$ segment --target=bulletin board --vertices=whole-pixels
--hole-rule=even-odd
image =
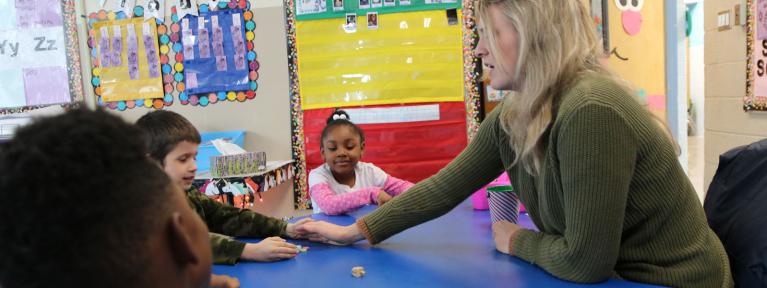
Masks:
[[[446,125],[467,133],[450,133],[467,135],[462,139],[456,139],[459,146],[463,145],[476,134],[479,126],[480,96],[480,67],[473,51],[478,41],[474,12],[474,3],[470,0],[460,3],[436,0],[414,1],[400,0],[364,1],[334,0],[285,0],[287,29],[291,97],[292,143],[293,158],[297,161],[294,188],[296,208],[307,208],[310,204],[306,179],[308,165],[318,165],[316,153],[307,155],[307,149],[316,149],[317,128],[324,125],[330,107],[408,107],[421,104],[439,104],[440,120],[429,124]],[[403,21],[395,21],[405,14],[420,14],[405,22],[403,30],[419,26],[428,28],[444,25],[455,42],[446,45],[449,49],[451,67],[444,71],[458,71],[445,77],[456,80],[457,84],[449,83],[448,98],[415,99],[411,93],[397,91],[398,99],[377,99],[376,91],[370,90],[371,98],[361,93],[351,93],[344,95],[347,99],[328,105],[329,99],[317,101],[305,101],[306,97],[315,98],[314,85],[321,82],[304,84],[313,72],[305,71],[312,61],[308,46],[321,47],[325,39],[310,38],[325,32],[310,29],[325,26],[331,38],[344,41],[367,33],[397,37],[404,36],[390,30],[398,30]],[[352,45],[320,48],[313,53],[321,53],[330,58],[353,54],[358,57],[380,57],[375,53],[384,54],[391,53],[378,41],[385,37],[368,36],[355,42],[345,42]],[[366,62],[374,65],[392,65],[388,68],[363,70],[369,75],[349,75],[357,78],[356,85],[374,80],[384,88],[388,85],[369,72],[410,71],[403,66],[414,64],[424,69],[422,62],[438,63],[434,60],[403,56],[399,65],[391,63],[385,58]],[[404,134],[412,126],[395,123],[366,127],[370,129],[383,128],[388,134],[397,129]],[[400,171],[396,163],[384,163],[390,170],[399,175]],[[318,89],[322,98],[333,93],[326,93],[339,87],[325,87],[326,90]],[[325,79],[340,85],[351,84],[349,80]],[[424,38],[435,38],[435,33],[418,34]],[[336,71],[323,71],[337,78],[341,75]],[[355,57],[340,59],[354,65]],[[319,25],[302,24],[303,20],[312,20]],[[441,151],[444,155],[461,152],[457,151]],[[319,56],[316,61],[330,61]],[[417,181],[426,175],[415,175]],[[370,8],[359,7],[366,2]],[[411,42],[414,38],[406,38],[405,43]],[[416,7],[397,7],[403,6],[416,5]],[[406,12],[397,9],[411,9]],[[446,81],[441,78],[435,81]],[[367,50],[358,54],[359,50]],[[382,153],[387,151],[379,148]],[[369,68],[363,65],[358,67]]]
[[[76,30],[75,0],[16,0],[14,1],[0,1],[0,114],[18,113],[45,106],[60,104],[68,105],[77,102],[81,102],[83,98],[79,52]]]
[[[748,0],[747,19],[747,45],[746,90],[743,107],[744,111],[767,111],[767,57],[763,56],[767,54],[767,1],[761,0]]]
[[[246,60],[245,31],[245,23],[242,10],[228,10],[226,11],[213,11],[202,13],[197,17],[187,17],[181,20],[181,29],[187,94],[197,94],[235,90],[248,90],[248,72]]]
[[[163,19],[151,18],[145,20],[144,9],[140,4],[132,7],[130,15],[124,11],[110,11],[102,10],[88,15],[89,36],[88,41],[91,59],[92,85],[99,104],[113,110],[123,110],[138,107],[159,108],[173,104],[173,76],[170,70],[168,27],[163,24]]]
[[[160,109],[173,104],[176,97],[181,105],[205,106],[222,101],[244,101],[256,98],[259,65],[254,42],[256,25],[250,10],[251,4],[245,0],[208,1],[188,0],[145,0],[125,1],[107,0],[105,7],[111,9],[89,14],[89,44],[91,51],[93,77],[91,81],[99,104],[112,109],[121,110],[143,107]],[[155,47],[159,53],[159,64],[160,78],[141,78],[142,82],[130,78],[130,67],[125,68],[117,77],[109,77],[116,73],[108,67],[103,67],[101,48],[101,27],[96,29],[97,24],[107,26],[122,21],[139,21],[143,18],[146,23],[154,22],[152,30],[156,31]],[[200,58],[199,27],[188,24],[199,25],[200,21],[209,33],[209,41],[218,40],[223,50],[213,50],[215,45],[209,46],[212,58]],[[151,61],[141,62],[148,54],[139,55],[139,75],[155,75]],[[221,39],[213,39],[211,16],[221,17]],[[236,13],[240,22],[238,37],[232,37],[233,17]],[[218,59],[225,59],[226,72],[217,70]],[[148,41],[138,41],[139,53],[152,47],[141,46]],[[127,90],[115,91],[113,85]],[[125,51],[126,43],[119,43]],[[245,69],[235,69],[242,66],[245,62]],[[186,29],[182,27],[185,23],[190,26]],[[135,2],[146,3],[143,7]]]
[[[129,100],[162,98],[164,94],[160,70],[159,49],[156,24],[154,20],[146,20],[142,17],[138,18],[98,22],[93,25],[97,61],[99,65],[99,70],[98,74],[100,79],[101,97],[103,102],[112,102]]]
[[[229,1],[209,1],[198,6],[198,15],[188,15],[181,17],[174,13],[171,28],[176,37],[171,37],[172,50],[177,62],[172,68],[179,100],[182,105],[205,106],[223,101],[240,102],[255,99],[257,93],[260,66],[254,44],[256,24],[250,9],[251,3],[245,0],[231,0]],[[201,22],[204,33],[200,34]],[[221,27],[218,33],[214,27]],[[218,23],[213,23],[214,17]],[[221,51],[215,48],[221,46]]]

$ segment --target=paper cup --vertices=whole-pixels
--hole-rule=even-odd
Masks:
[[[487,188],[490,212],[492,223],[504,220],[514,223],[518,223],[519,212],[518,208],[519,204],[518,198],[515,192],[513,192],[513,187],[509,185],[502,186],[495,186]]]

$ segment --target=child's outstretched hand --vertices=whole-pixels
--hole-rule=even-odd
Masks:
[[[348,226],[341,226],[323,221],[315,221],[304,224],[302,228],[313,235],[317,239],[311,241],[318,241],[336,245],[349,245],[365,238],[355,223]]]
[[[283,239],[279,237],[269,237],[256,244],[251,243],[247,243],[240,257],[241,259],[246,260],[264,262],[270,262],[293,258],[297,255],[297,247],[293,244],[287,242]]]
[[[314,220],[310,218],[306,218],[294,223],[288,223],[286,229],[285,233],[287,237],[294,239],[309,239],[311,235],[308,235],[304,229],[300,228],[306,223],[314,221]]]
[[[377,204],[380,206],[393,199],[393,197],[389,194],[383,190],[379,192],[377,199]]]
[[[220,275],[212,274],[211,276],[210,287],[213,288],[239,288],[240,284],[238,279],[227,275]]]

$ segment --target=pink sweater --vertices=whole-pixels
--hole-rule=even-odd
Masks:
[[[404,192],[414,185],[413,183],[388,175],[383,187],[371,187],[363,188],[344,194],[336,194],[331,188],[330,184],[325,182],[314,185],[310,187],[310,195],[315,202],[323,212],[329,215],[337,215],[347,213],[355,210],[367,204],[377,204],[377,199],[380,191],[384,191],[394,197]]]

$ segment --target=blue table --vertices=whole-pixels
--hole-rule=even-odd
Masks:
[[[311,249],[290,260],[268,263],[243,262],[233,266],[213,265],[214,274],[224,274],[238,277],[243,287],[459,287],[565,287],[594,285],[580,285],[555,278],[540,268],[520,259],[496,251],[492,238],[490,218],[488,211],[474,211],[468,201],[464,202],[448,214],[405,231],[372,248],[365,240],[351,246],[334,246],[302,241],[289,241],[301,245],[308,245]],[[359,217],[372,211],[376,206],[368,206],[348,216],[330,216],[315,213],[312,218],[342,225],[352,224]],[[642,284],[612,279],[596,286],[611,287],[650,287]],[[351,277],[351,269],[355,266],[363,266],[367,274],[361,278]],[[531,219],[523,214],[520,221],[522,226],[532,227]],[[257,239],[244,239],[249,242],[257,242]]]

